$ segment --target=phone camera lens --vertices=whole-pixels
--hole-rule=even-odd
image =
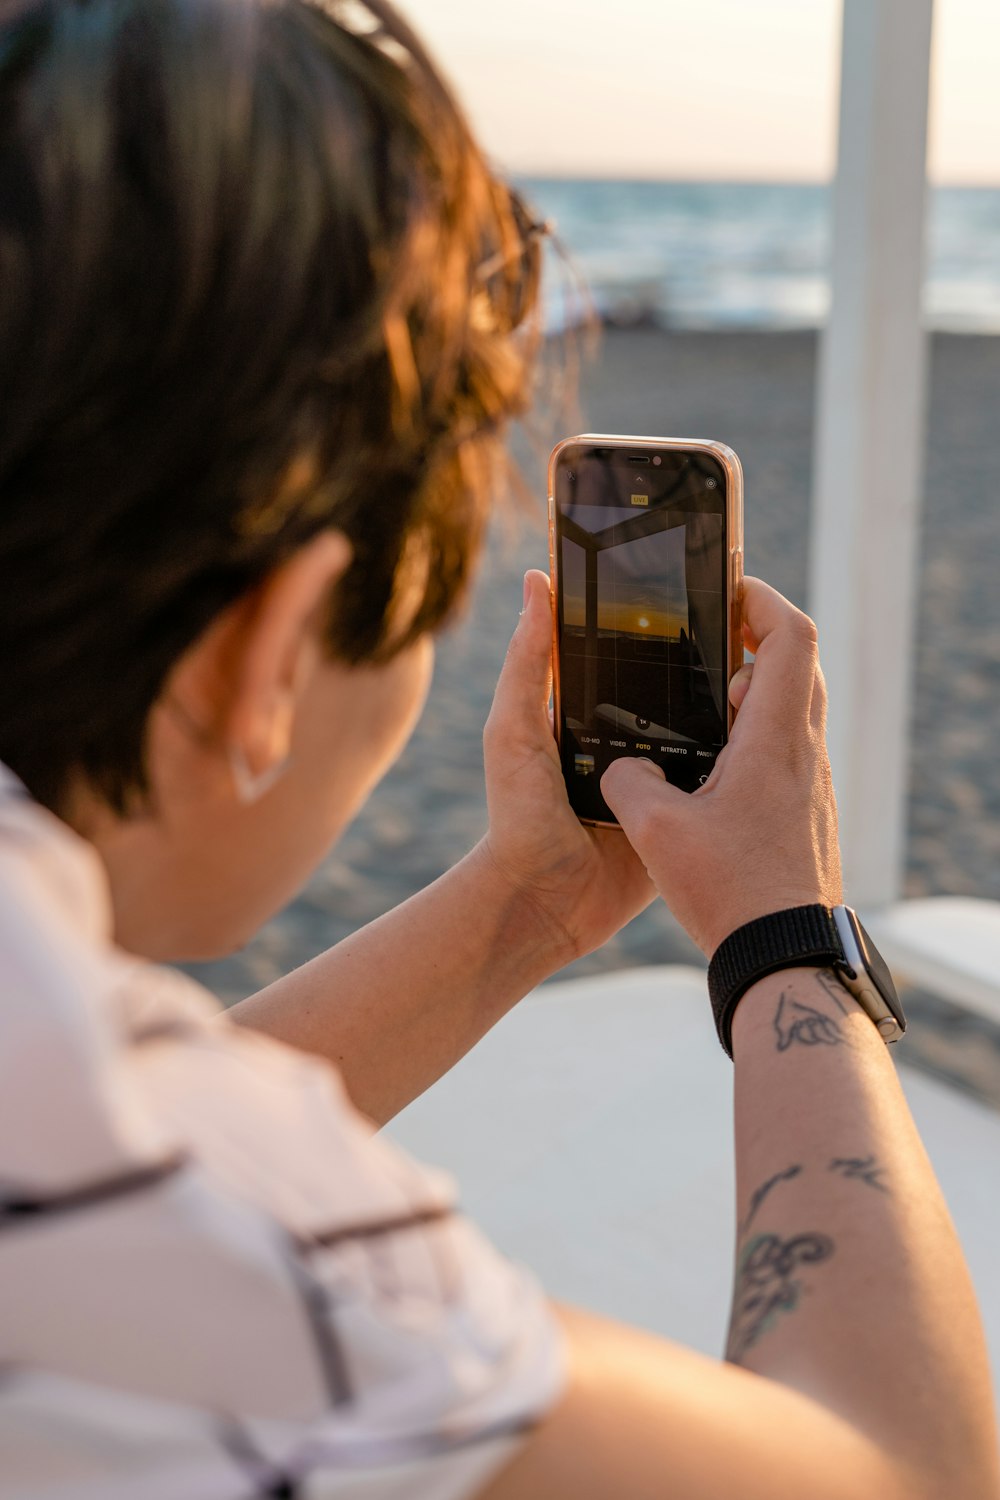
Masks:
[[[713,490],[717,488],[717,479],[710,477],[706,479],[706,488]]]
[[[662,461],[660,455],[654,455],[653,460],[653,464],[656,466],[660,466]]]

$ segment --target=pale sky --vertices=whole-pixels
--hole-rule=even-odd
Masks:
[[[510,171],[575,175],[793,180],[821,180],[830,176],[834,160],[841,0],[400,0],[407,16],[420,31],[455,84],[489,152]],[[996,0],[936,0],[929,169],[935,181],[1000,183],[1000,5]]]

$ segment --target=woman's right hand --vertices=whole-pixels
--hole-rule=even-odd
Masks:
[[[756,918],[788,907],[816,903],[836,906],[842,899],[836,808],[825,742],[826,692],[818,658],[816,631],[811,620],[761,580],[746,578],[744,598],[744,640],[756,661],[733,676],[729,695],[739,711],[730,739],[706,784],[690,795],[670,785],[652,762],[626,758],[613,762],[602,778],[601,790],[665,902],[707,957],[736,928]]]

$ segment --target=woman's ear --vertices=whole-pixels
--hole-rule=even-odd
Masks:
[[[331,592],[351,562],[352,547],[342,532],[324,531],[307,543],[251,590],[231,605],[190,648],[173,671],[169,693],[188,721],[203,729],[205,737],[254,781],[263,778],[289,757],[298,696],[320,649],[319,632]]]

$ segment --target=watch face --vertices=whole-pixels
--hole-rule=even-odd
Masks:
[[[864,963],[872,982],[898,1023],[901,1029],[905,1029],[905,1018],[891,973],[885,961],[855,913],[848,909],[848,914],[858,945]]]

